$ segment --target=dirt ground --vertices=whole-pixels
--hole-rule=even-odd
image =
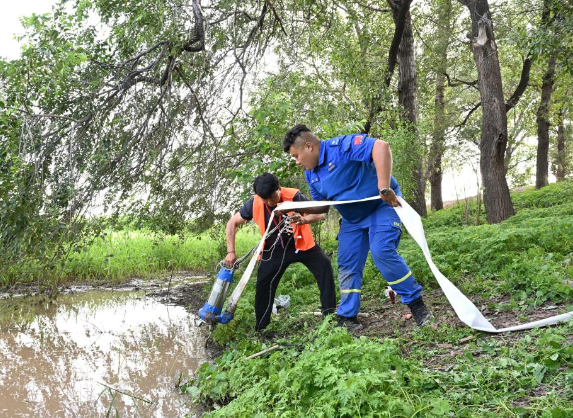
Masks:
[[[409,334],[417,330],[414,318],[406,319],[405,315],[410,313],[409,309],[401,303],[392,304],[388,301],[372,301],[365,297],[362,304],[368,306],[361,310],[369,316],[360,319],[365,328],[359,334],[377,337],[393,336],[397,330],[402,334]],[[472,300],[485,317],[498,329],[538,320],[556,315],[563,311],[564,305],[547,303],[530,312],[526,312],[519,310],[490,310],[487,305],[495,302],[496,307],[510,302],[509,296],[501,296],[495,301],[482,300],[478,297],[472,296]],[[453,328],[466,328],[469,335],[481,332],[473,330],[460,321],[443,293],[440,289],[424,290],[424,300],[432,312],[435,318],[434,328],[440,324],[447,323]],[[517,339],[523,336],[522,331],[499,334],[490,334],[494,336]]]
[[[433,358],[428,367],[444,371],[451,367],[452,358],[463,353],[467,343],[482,338],[495,338],[505,345],[522,338],[525,331],[500,334],[489,334],[473,330],[460,321],[455,312],[440,289],[424,290],[424,299],[434,316],[436,321],[432,326],[437,329],[440,324],[449,324],[451,328],[466,329],[466,335],[457,342],[440,344],[436,347],[432,342],[432,349],[438,348],[439,354]],[[398,301],[394,304],[385,298],[375,297],[367,297],[363,299],[362,310],[359,320],[365,328],[352,334],[356,336],[365,336],[382,339],[398,336],[407,337],[418,330],[413,318],[409,318],[410,310]],[[190,280],[183,273],[173,280],[178,283],[167,287],[164,281],[159,289],[150,291],[146,295],[156,298],[164,303],[188,307],[190,312],[197,312],[205,303],[212,281],[208,279]],[[501,296],[495,301],[482,300],[472,296],[472,300],[486,318],[498,329],[550,317],[564,311],[565,306],[557,304],[546,304],[530,312],[518,310],[490,310],[487,305],[500,306],[509,302],[508,296]],[[214,357],[221,353],[221,348],[207,340],[206,346]],[[288,336],[271,332],[262,335],[264,339],[274,340],[280,338],[288,338]],[[405,354],[408,348],[404,348]]]

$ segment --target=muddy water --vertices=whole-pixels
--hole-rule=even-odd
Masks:
[[[180,306],[168,306],[146,296],[141,292],[100,290],[58,296],[55,301],[37,297],[15,298],[0,301],[0,417],[89,417],[93,416],[150,417],[173,417],[194,416],[199,414],[187,396],[179,394],[175,387],[181,377],[183,381],[207,358],[204,350],[205,330],[198,327],[196,316]]]

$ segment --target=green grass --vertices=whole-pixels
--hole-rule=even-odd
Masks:
[[[221,232],[217,235],[206,233],[199,236],[176,236],[160,234],[145,230],[127,230],[123,231],[110,231],[86,245],[76,246],[77,251],[71,251],[69,255],[51,268],[47,269],[32,265],[18,266],[3,276],[2,282],[6,285],[15,282],[22,284],[41,282],[44,286],[55,285],[70,282],[86,282],[90,283],[107,282],[118,282],[135,277],[147,277],[171,271],[188,270],[205,273],[213,271],[218,262],[222,260],[226,252],[226,246],[223,242]],[[239,255],[247,252],[257,243],[260,236],[255,228],[246,227],[237,233],[237,251]]]
[[[252,361],[245,358],[244,351],[226,352],[215,365],[205,363],[198,372],[201,391],[195,386],[188,386],[185,390],[205,401],[226,404],[225,408],[214,412],[210,416],[270,416],[293,417],[318,416],[353,416],[379,414],[383,416],[410,416],[417,411],[431,410],[438,413],[450,411],[448,403],[440,399],[440,393],[432,379],[424,375],[419,364],[403,357],[399,344],[395,341],[379,342],[366,338],[354,339],[342,329],[333,329],[332,324],[324,323],[308,335],[295,339],[295,344],[258,361]],[[259,350],[263,345],[244,346],[245,350]],[[416,392],[427,392],[424,397],[417,396]],[[411,397],[403,397],[404,393],[412,393]]]
[[[398,337],[382,341],[365,337],[355,338],[325,322],[321,325],[292,331],[289,337],[275,342],[284,346],[268,356],[249,360],[248,355],[268,347],[271,343],[260,343],[252,336],[238,339],[233,350],[226,351],[214,364],[204,363],[197,372],[197,380],[183,387],[184,392],[210,406],[212,417],[250,416],[257,417],[277,416],[284,417],[435,417],[439,416],[462,417],[569,417],[573,412],[572,376],[570,369],[573,352],[568,338],[573,330],[572,325],[530,331],[521,338],[508,342],[484,335],[473,344],[454,347],[456,353],[453,358],[442,348],[444,341],[458,341],[461,333],[445,326],[431,331],[423,330],[408,338]],[[447,363],[435,362],[437,356],[449,357]]]

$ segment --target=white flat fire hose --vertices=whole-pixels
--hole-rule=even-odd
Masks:
[[[500,329],[496,329],[483,315],[475,305],[440,272],[433,262],[427,244],[421,219],[417,212],[402,198],[398,197],[402,206],[394,208],[409,233],[422,250],[429,266],[444,293],[460,320],[473,329],[493,333],[499,333],[529,329],[569,321],[573,316],[573,312],[571,312],[524,324]],[[234,313],[239,298],[254,269],[257,258],[262,249],[265,238],[272,221],[271,216],[267,229],[254,254],[229,300],[226,310]],[[288,202],[281,203],[275,210],[291,210],[354,203],[380,199],[379,195],[364,199],[347,201],[322,201]]]

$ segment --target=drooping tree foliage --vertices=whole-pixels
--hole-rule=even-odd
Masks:
[[[133,211],[167,229],[177,228],[191,214],[208,225],[216,207],[232,187],[232,182],[224,182],[226,169],[235,156],[225,148],[228,127],[243,112],[243,94],[246,84],[246,74],[261,57],[279,25],[268,3],[221,3],[202,8],[198,2],[160,1],[117,2],[108,0],[71,2],[64,0],[48,15],[24,18],[23,50],[20,59],[1,63],[2,97],[2,156],[1,219],[3,263],[10,264],[18,261],[18,256],[36,252],[42,256],[52,256],[53,244],[67,241],[82,228],[88,210],[98,207],[107,213]]]
[[[285,184],[305,188],[302,174],[279,147],[284,132],[295,123],[306,123],[323,138],[361,131],[390,142],[394,157],[394,172],[407,196],[419,212],[424,214],[426,184],[430,185],[432,209],[441,209],[442,170],[479,159],[488,221],[497,222],[513,214],[507,180],[520,184],[527,181],[528,171],[521,168],[527,160],[532,171],[536,150],[527,140],[538,133],[543,74],[554,55],[553,105],[544,112],[551,157],[559,179],[571,173],[570,114],[567,96],[571,90],[572,47],[569,36],[573,14],[566,0],[492,2],[467,0],[412,3],[408,0],[366,1],[245,1],[151,0],[119,2],[108,0],[61,0],[50,15],[25,17],[20,59],[0,62],[0,192],[1,266],[10,266],[25,260],[56,260],[85,234],[92,235],[100,226],[88,220],[94,215],[118,216],[129,213],[152,227],[174,232],[185,226],[208,228],[219,215],[226,216],[249,191],[252,177],[264,170],[274,171]]]

